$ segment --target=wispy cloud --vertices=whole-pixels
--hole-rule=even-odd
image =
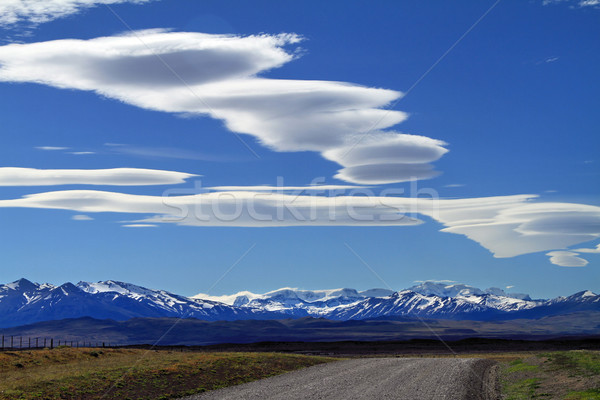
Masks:
[[[123,227],[130,228],[154,228],[158,227],[158,225],[152,224],[125,224],[121,226]]]
[[[74,215],[70,218],[73,220],[80,221],[89,221],[95,219],[87,215],[77,214],[79,215]]]
[[[126,186],[157,185],[165,185],[183,183],[187,179],[198,175],[179,172],[160,170],[129,168],[99,169],[40,169],[28,168],[0,167],[0,186],[39,186],[62,185],[103,185]]]
[[[96,154],[96,152],[92,151],[76,151],[72,152],[69,152],[69,154],[76,155],[89,155]]]
[[[224,121],[226,127],[233,132],[252,135],[262,144],[275,151],[314,151],[342,166],[335,177],[355,184],[381,184],[431,178],[438,175],[431,164],[448,152],[443,141],[415,135],[403,134],[389,129],[409,117],[405,112],[382,109],[402,96],[401,92],[378,88],[370,88],[350,83],[332,81],[267,79],[258,75],[298,58],[298,49],[287,49],[303,40],[295,34],[238,36],[152,30],[132,32],[126,35],[83,40],[64,40],[0,47],[0,80],[14,82],[36,82],[56,87],[89,91],[147,109],[182,114],[207,115]]]
[[[553,264],[564,267],[583,267],[587,265],[588,261],[582,258],[578,257],[578,253],[576,253],[569,251],[554,251],[546,254],[550,257],[550,262]]]
[[[600,0],[543,0],[542,4],[545,5],[559,4],[563,3],[568,5],[573,8],[576,6],[581,7],[600,7]]]
[[[145,3],[152,0],[2,0],[0,3],[0,25],[9,26],[24,22],[35,25],[71,15],[99,5],[107,5],[121,3],[134,3],[138,4]]]
[[[194,150],[169,147],[155,147],[139,146],[122,144],[106,143],[105,147],[109,152],[134,156],[152,158],[165,158],[184,159],[221,162],[232,161],[240,161],[241,157],[236,158],[226,155],[222,155],[211,153],[205,153]]]
[[[455,188],[467,186],[464,184],[446,184],[448,185],[444,185],[444,187],[449,188]]]
[[[571,246],[600,238],[600,207],[571,203],[549,203],[533,201],[537,196],[526,195],[457,199],[437,199],[370,196],[324,196],[317,194],[291,194],[257,191],[229,191],[173,196],[147,196],[88,190],[69,190],[34,194],[18,199],[0,201],[0,207],[13,207],[62,209],[85,213],[108,212],[152,215],[139,220],[130,221],[131,224],[170,224],[198,226],[272,227],[289,226],[409,226],[422,224],[419,214],[436,220],[444,225],[442,232],[461,234],[478,243],[500,258],[514,257],[519,255],[547,251],[552,263],[563,266],[583,266],[588,262],[578,257],[580,250],[563,250]]]
[[[593,253],[600,254],[600,244],[595,247],[597,248],[582,248],[572,250],[575,252],[582,253]]]
[[[302,192],[307,191],[309,192],[314,191],[328,191],[332,192],[339,191],[344,191],[356,189],[362,189],[369,188],[366,186],[344,185],[322,185],[300,186],[281,186],[259,185],[257,186],[221,186],[207,187],[206,190],[221,191],[247,191],[254,192],[265,191],[269,192],[286,191],[298,191]]]
[[[51,146],[38,146],[34,148],[38,150],[49,151],[59,151],[68,150],[69,148],[70,147]]]

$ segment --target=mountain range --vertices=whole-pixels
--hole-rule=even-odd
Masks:
[[[417,318],[483,321],[533,319],[579,312],[600,311],[600,296],[589,291],[583,291],[570,296],[551,299],[532,299],[526,294],[507,293],[501,289],[493,288],[483,290],[463,284],[433,282],[428,281],[401,291],[378,289],[359,291],[353,289],[309,290],[285,288],[262,294],[243,292],[227,296],[212,296],[201,294],[191,297],[182,296],[162,290],[155,290],[128,283],[113,281],[66,283],[60,286],[34,283],[24,278],[8,284],[0,285],[0,328],[12,327],[44,321],[86,317],[124,321],[133,318],[193,318],[208,321],[266,320],[312,317],[341,321],[357,320]]]

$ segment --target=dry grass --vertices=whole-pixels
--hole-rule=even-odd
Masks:
[[[83,349],[62,348],[51,350],[22,351],[0,353],[0,399],[95,399],[99,398],[114,399],[162,399],[173,398],[258,379],[333,360],[328,358],[268,353],[201,353],[128,349]]]
[[[516,400],[537,398],[544,399],[568,399],[572,400],[581,399],[591,400],[600,398],[600,352],[576,350],[572,351],[537,353],[533,355],[523,356],[502,365],[504,399],[509,400]]]

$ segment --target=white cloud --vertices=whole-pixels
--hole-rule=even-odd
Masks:
[[[570,203],[535,203],[531,202],[506,206],[500,204],[496,207],[486,208],[459,208],[452,212],[448,213],[441,212],[439,220],[448,227],[442,230],[446,232],[462,234],[479,243],[490,251],[497,257],[512,257],[518,255],[548,250],[561,249],[600,237],[600,207]]]
[[[322,185],[300,186],[276,186],[265,185],[261,186],[221,186],[207,187],[206,190],[221,191],[257,191],[255,192],[264,191],[270,192],[285,191],[297,191],[301,192],[310,191],[334,192],[339,191],[343,191],[357,189],[364,189],[369,187],[364,186],[344,185]]]
[[[515,287],[514,285],[509,285],[504,288],[506,289],[511,289]]]
[[[554,251],[546,254],[550,257],[550,262],[553,264],[564,267],[583,267],[587,265],[588,261],[584,259],[578,257],[577,258],[578,254],[573,252],[567,251]]]
[[[69,152],[69,154],[76,155],[87,155],[96,154],[95,152],[91,151],[76,151],[72,152]]]
[[[413,208],[417,206],[413,199],[395,200],[393,206],[388,206],[384,203],[388,198],[357,196],[328,197],[315,195],[301,195],[266,192],[235,191],[223,192],[213,192],[190,195],[168,196],[145,196],[93,190],[69,190],[32,194],[19,199],[0,201],[0,207],[15,207],[61,209],[87,213],[96,212],[106,212],[151,214],[151,217],[131,222],[136,223],[174,223],[180,225],[203,226],[240,226],[255,227],[339,225],[359,225],[367,226],[390,225],[413,225],[422,224],[421,220],[404,214],[399,208]]]
[[[343,167],[335,177],[357,184],[379,184],[432,178],[438,174],[431,164],[447,152],[444,142],[422,136],[403,134],[387,129],[405,120],[408,114],[399,111],[382,109],[403,95],[397,91],[332,81],[267,79],[257,75],[293,60],[298,54],[285,48],[302,40],[295,34],[238,36],[152,30],[119,36],[82,40],[64,40],[27,44],[12,44],[0,47],[0,81],[15,82],[34,82],[60,88],[90,91],[146,109],[173,113],[203,115],[222,120],[230,131],[254,136],[262,144],[276,151],[315,151]]]
[[[74,215],[70,218],[73,220],[80,221],[87,221],[95,219],[87,215],[83,215],[79,214],[78,215]]]
[[[552,262],[558,265],[584,264],[588,262],[578,257],[580,250],[567,251],[562,249],[600,237],[600,207],[571,203],[554,203],[534,202],[535,195],[522,195],[464,199],[438,199],[351,195],[330,197],[312,193],[297,194],[257,191],[228,191],[172,196],[147,196],[88,190],[69,190],[34,194],[18,199],[0,201],[0,207],[20,207],[70,210],[83,213],[110,212],[150,215],[129,223],[136,224],[172,224],[194,226],[271,227],[288,226],[409,226],[424,223],[416,216],[420,214],[438,221],[444,225],[443,232],[462,234],[482,245],[497,257],[512,257],[524,254],[548,251]]]
[[[50,146],[37,146],[39,147],[34,147],[39,150],[50,151],[55,151],[66,150],[70,148],[68,147]]]
[[[0,25],[10,25],[25,21],[29,23],[38,24],[60,18],[77,13],[85,9],[94,7],[98,5],[107,5],[121,3],[144,3],[152,0],[2,0],[0,3]]]
[[[152,224],[124,224],[126,225],[122,225],[122,227],[133,228],[154,228],[158,227],[158,225]]]
[[[126,186],[178,184],[183,182],[187,179],[196,175],[172,171],[131,168],[97,169],[41,169],[6,167],[0,167],[0,186],[39,186],[80,184],[89,185],[105,185]]]
[[[572,250],[575,252],[582,253],[593,253],[600,254],[600,244],[595,247],[597,248],[582,248]]]
[[[568,4],[575,3],[580,7],[600,7],[600,0],[543,0],[543,5],[557,4],[564,3]],[[571,8],[574,8],[574,5],[570,5]]]

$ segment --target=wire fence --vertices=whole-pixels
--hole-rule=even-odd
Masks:
[[[103,341],[91,340],[80,340],[58,339],[51,337],[35,337],[13,336],[8,336],[2,335],[0,343],[0,351],[34,349],[53,349],[57,347],[88,348],[97,348],[118,347],[118,344]]]

